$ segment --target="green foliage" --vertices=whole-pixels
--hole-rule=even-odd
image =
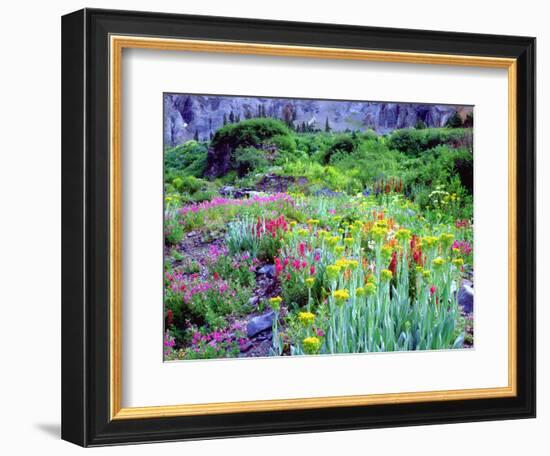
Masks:
[[[258,259],[265,262],[272,263],[277,255],[280,248],[282,244],[280,238],[272,236],[269,234],[263,234],[260,238],[258,253]]]
[[[448,145],[456,148],[461,147],[471,148],[472,142],[472,133],[470,129],[434,128],[428,129],[410,129],[396,130],[389,136],[388,147],[399,151],[409,156],[418,156],[422,153],[439,145]]]
[[[236,315],[240,315],[246,312],[250,308],[249,301],[251,294],[251,290],[236,282],[228,282],[228,286],[231,292],[221,292],[218,287],[214,286],[210,289],[204,292],[193,295],[188,306],[193,321],[199,324],[207,324],[210,328],[217,329],[224,327],[226,324],[225,317],[231,314]]]
[[[238,175],[243,176],[253,170],[258,171],[268,166],[268,162],[265,157],[264,152],[253,147],[238,147],[234,153],[234,160]]]
[[[177,175],[172,181],[173,186],[178,192],[183,193],[195,194],[201,187],[201,180],[191,175],[185,176],[181,176]]]
[[[323,162],[326,164],[332,162],[332,156],[337,153],[342,154],[350,154],[355,151],[359,144],[359,139],[348,134],[340,134],[342,135],[337,135],[334,141],[330,147],[326,151],[323,157]]]
[[[309,296],[307,288],[304,286],[303,282],[292,276],[290,280],[285,280],[282,284],[282,292],[281,294],[285,302],[288,303],[289,307],[294,310],[305,307],[307,305]]]
[[[184,359],[194,360],[201,359],[213,359],[224,358],[237,357],[240,352],[238,344],[234,341],[225,341],[214,346],[202,341],[193,349],[185,352]]]
[[[427,126],[425,122],[421,120],[418,120],[415,124],[414,128],[418,130],[419,130],[427,128]]]
[[[165,150],[164,156],[165,172],[165,181],[169,182],[175,177],[179,175],[202,177],[206,167],[207,147],[204,143],[200,143],[191,139],[185,143],[169,149]]]
[[[280,135],[290,135],[291,132],[287,125],[278,120],[270,118],[256,118],[244,120],[238,123],[225,125],[216,132],[212,140],[211,145],[215,148],[226,145],[235,150],[239,147],[252,147],[257,146],[274,137]]]
[[[228,225],[226,239],[226,245],[230,254],[235,255],[242,252],[248,252],[253,257],[257,257],[260,246],[260,238],[257,232],[256,222],[252,219],[244,218],[229,223]]]
[[[165,240],[167,244],[174,245],[178,244],[183,239],[184,233],[184,228],[179,222],[176,218],[170,217],[165,220],[164,232],[165,230]]]
[[[255,275],[252,269],[252,262],[250,258],[234,257],[228,256],[230,255],[221,254],[210,264],[209,268],[212,273],[216,273],[219,277],[223,277],[233,282],[239,283],[245,287],[249,287],[255,284]]]

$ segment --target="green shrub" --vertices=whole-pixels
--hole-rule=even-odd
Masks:
[[[191,139],[185,143],[172,148],[166,149],[164,153],[165,179],[168,182],[178,175],[188,175],[196,177],[202,177],[206,167],[207,147],[204,143],[200,143]]]
[[[252,259],[244,257],[234,257],[224,254],[220,254],[210,265],[209,269],[212,274],[217,273],[221,277],[227,280],[238,283],[246,287],[249,287],[255,284],[255,274],[252,269]]]
[[[218,191],[211,189],[204,189],[206,190],[202,190],[198,191],[192,195],[191,200],[192,202],[196,203],[200,203],[205,201],[209,201],[218,195]]]
[[[176,217],[170,217],[165,220],[164,228],[166,244],[167,243],[171,245],[175,245],[179,243],[183,239],[184,233],[184,228],[179,222]]]
[[[264,155],[264,151],[251,147],[238,147],[234,153],[234,160],[238,175],[243,176],[253,170],[259,170],[268,166],[268,162]]]
[[[471,149],[472,143],[472,133],[470,129],[465,129],[459,128],[455,129],[449,128],[430,128],[428,129],[410,129],[396,130],[389,136],[388,145],[389,149],[394,149],[414,157],[418,156],[423,152],[433,148],[439,145],[448,145],[455,148],[465,147]]]
[[[217,329],[224,327],[226,323],[225,317],[231,314],[238,315],[245,313],[250,308],[249,301],[252,295],[251,290],[235,282],[228,282],[227,287],[232,292],[220,291],[219,287],[215,286],[204,292],[193,295],[188,305],[194,321],[199,324],[206,323],[210,328]]]
[[[323,162],[326,164],[331,163],[333,155],[338,154],[351,154],[355,151],[359,144],[359,139],[349,134],[340,134],[342,135],[337,135],[334,141],[330,147],[325,151],[323,158]]]
[[[211,142],[211,146],[215,148],[227,145],[234,149],[241,147],[257,146],[276,136],[290,136],[291,132],[288,127],[281,121],[270,118],[256,118],[242,121],[238,123],[225,125],[216,132]]]
[[[201,187],[202,181],[191,175],[187,176],[181,176],[177,175],[172,181],[173,186],[178,192],[183,193],[195,194]]]

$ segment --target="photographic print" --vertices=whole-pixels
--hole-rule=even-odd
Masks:
[[[202,359],[345,354],[426,350],[468,349],[474,346],[473,195],[473,106],[384,102],[164,93],[164,361]]]

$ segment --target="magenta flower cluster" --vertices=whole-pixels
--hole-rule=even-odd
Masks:
[[[253,204],[258,204],[262,205],[280,201],[294,204],[292,197],[285,193],[277,193],[265,196],[256,196],[246,199],[217,198],[197,204],[193,204],[182,207],[178,211],[178,215],[185,215],[188,213],[193,212],[193,213],[221,206],[249,206]]]
[[[205,345],[215,348],[222,348],[233,343],[236,339],[240,347],[249,340],[244,336],[244,332],[245,327],[244,323],[239,322],[235,322],[226,328],[205,333],[197,331],[193,333],[192,340],[192,350],[198,354]]]
[[[464,255],[470,255],[472,251],[472,247],[470,243],[467,241],[463,241],[455,240],[452,246],[453,249],[459,249],[461,254]]]

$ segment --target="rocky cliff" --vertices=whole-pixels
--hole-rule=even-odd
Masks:
[[[211,135],[226,122],[262,116],[273,117],[286,121],[299,128],[304,125],[308,128],[324,130],[328,121],[331,131],[360,130],[372,129],[380,133],[385,133],[396,129],[413,127],[418,121],[422,121],[429,127],[442,127],[456,111],[463,118],[474,109],[470,106],[379,102],[335,101],[327,100],[270,98],[174,94],[164,94],[164,140],[166,146],[173,146],[198,136],[202,140],[209,139]]]

